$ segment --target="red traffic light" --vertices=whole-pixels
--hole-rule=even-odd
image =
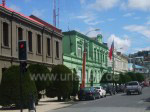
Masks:
[[[18,51],[19,49],[18,56],[20,61],[28,60],[27,59],[27,54],[26,41],[19,41],[18,44]]]
[[[22,44],[24,43],[20,44],[20,48],[24,48],[24,44]]]

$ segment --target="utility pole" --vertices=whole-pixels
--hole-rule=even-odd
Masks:
[[[114,85],[114,81],[115,69],[115,58],[114,49],[113,52],[113,61],[112,59],[113,63],[112,61],[113,69],[113,79],[112,77],[113,81],[113,87]]]
[[[87,44],[86,46],[86,40],[84,38],[84,49],[83,58],[82,62],[83,60],[82,67],[82,81],[81,88],[84,88],[85,86],[86,70],[86,56],[87,52],[86,48]],[[87,36],[90,32],[95,31],[99,31],[101,29],[93,29],[95,30],[91,30],[86,33],[85,36]]]
[[[59,0],[53,0],[53,24],[55,27],[59,27],[59,16],[60,12],[58,11],[60,11],[59,6]],[[57,4],[57,5],[56,6],[56,4]],[[57,10],[57,8],[58,8],[58,9]]]

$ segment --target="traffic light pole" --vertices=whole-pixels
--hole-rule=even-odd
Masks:
[[[27,42],[22,40],[18,41],[18,56],[20,63],[20,112],[23,112],[23,93],[22,78],[23,74],[26,72],[26,68],[27,64],[26,65],[27,55]]]
[[[22,77],[23,73],[22,66],[22,62],[20,60],[20,112],[23,112],[23,105],[22,101],[23,101],[22,88]]]

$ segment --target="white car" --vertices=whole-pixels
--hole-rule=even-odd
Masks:
[[[101,98],[106,97],[106,92],[103,88],[102,86],[96,86],[98,87],[94,87],[99,93],[101,97]]]

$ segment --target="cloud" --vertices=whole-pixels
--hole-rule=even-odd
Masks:
[[[45,12],[45,10],[41,10],[35,9],[32,11],[32,14],[38,17],[42,17],[44,12]]]
[[[117,5],[119,2],[119,0],[96,0],[95,2],[89,5],[89,8],[91,8],[98,11],[111,9],[112,8],[116,6],[117,6]]]
[[[135,48],[135,51],[149,51],[150,49],[150,47],[147,47],[143,48]]]
[[[91,12],[87,12],[81,16],[76,16],[75,18],[83,20],[85,24],[92,25],[96,25],[100,23],[103,23],[105,21],[101,21],[99,20],[98,22],[97,18],[96,14],[95,14]]]
[[[150,11],[150,0],[129,0],[125,3],[124,1],[121,6],[123,9],[130,9],[139,10],[146,11]]]
[[[83,4],[84,4],[86,0],[80,0],[80,3]]]
[[[14,10],[18,12],[21,12],[21,8],[13,4],[14,5],[10,5],[9,7]]]
[[[127,13],[122,16],[124,17],[130,17],[134,15],[134,13]]]
[[[115,34],[114,34],[110,35],[110,37],[108,39],[108,46],[110,47],[114,39],[114,43],[115,49],[117,49],[117,51],[119,51],[123,52],[123,53],[127,51],[131,45],[131,41],[127,38],[129,38],[127,35],[123,36],[124,38],[117,37]]]
[[[149,38],[150,38],[150,26],[138,25],[127,25],[129,26],[125,26],[123,29],[127,30],[131,32],[135,32],[136,33],[141,34],[146,37]]]

